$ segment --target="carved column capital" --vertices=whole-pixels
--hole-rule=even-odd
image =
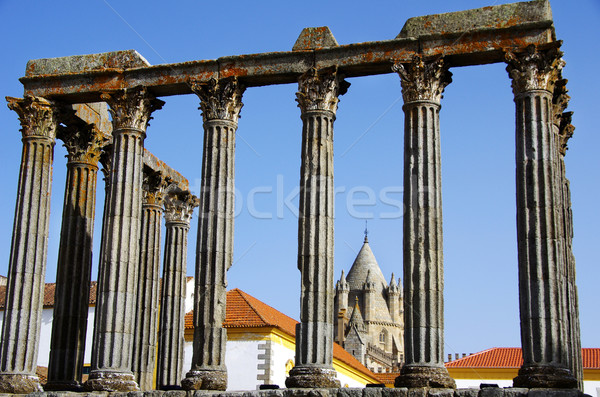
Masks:
[[[144,166],[143,171],[143,180],[142,184],[143,192],[143,204],[148,205],[153,205],[162,206],[165,198],[167,189],[171,183],[171,179],[169,177],[165,177],[162,173],[150,169]]]
[[[337,68],[330,70],[325,70],[320,72],[312,68],[299,78],[298,85],[298,91],[296,94],[296,101],[297,101],[302,113],[313,110],[320,110],[329,111],[335,114],[336,113],[339,100],[338,96],[345,94],[351,84],[344,80],[342,75],[338,74]]]
[[[512,88],[515,96],[528,91],[537,90],[544,90],[552,93],[557,82],[561,77],[561,71],[565,64],[564,60],[561,58],[563,54],[560,50],[556,48],[544,51],[539,51],[534,45],[527,47],[527,52],[518,54],[507,52],[505,55],[505,60],[508,65],[506,69],[512,81]]]
[[[22,132],[23,138],[36,137],[44,137],[54,140],[56,136],[56,129],[58,122],[58,114],[60,110],[54,103],[42,98],[27,95],[23,98],[6,97],[9,108],[17,113],[22,127],[20,131]]]
[[[194,81],[190,82],[191,89],[200,99],[200,106],[199,108],[202,112],[204,122],[215,119],[232,121],[237,123],[241,109],[243,106],[241,99],[246,87],[238,81],[236,77],[219,80],[212,78],[206,83],[202,83]]]
[[[442,58],[432,61],[424,61],[419,55],[415,55],[413,62],[406,64],[396,63],[392,66],[392,70],[398,74],[401,80],[403,98],[405,103],[420,101],[430,101],[440,104],[443,92],[446,86],[452,82],[452,74]]]
[[[184,223],[189,226],[194,208],[198,207],[199,203],[199,199],[188,191],[185,192],[171,193],[166,196],[164,202],[165,210],[164,215],[167,224],[174,223]]]
[[[151,115],[154,111],[162,108],[164,102],[156,98],[143,87],[136,87],[134,88],[121,90],[116,92],[101,94],[101,99],[109,104],[109,111],[112,117],[113,131],[124,129],[132,129],[144,132],[149,124],[149,120],[152,119]]]
[[[61,122],[66,125],[60,125],[57,129],[57,138],[61,139],[68,153],[68,163],[85,163],[96,167],[104,149],[111,141],[111,137],[97,129],[93,124],[89,124],[78,118],[74,114],[74,110],[68,113],[71,117],[67,120],[61,116]]]
[[[562,156],[566,156],[566,151],[568,148],[567,144],[569,139],[573,136],[575,128],[571,123],[573,111],[561,113],[560,122],[558,128],[559,146],[558,144],[559,152]]]

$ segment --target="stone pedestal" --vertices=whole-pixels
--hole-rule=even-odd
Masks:
[[[144,167],[143,176],[143,192],[142,213],[140,231],[140,253],[135,321],[135,325],[132,354],[133,358],[133,365],[132,370],[141,390],[154,390],[154,377],[157,343],[157,331],[159,304],[159,279],[161,232],[161,219],[163,211],[164,196],[167,183],[162,175]]]
[[[405,123],[404,152],[404,199],[405,213],[403,221],[404,302],[405,324],[404,332],[405,362],[400,375],[395,381],[395,387],[413,387],[456,388],[455,383],[444,366],[443,277],[443,252],[441,166],[439,114],[443,90],[451,81],[451,75],[442,60],[426,62],[416,56],[413,63],[406,65],[396,64],[393,69],[400,75],[404,102]]]
[[[577,382],[568,368],[567,317],[564,306],[565,294],[565,242],[561,232],[560,217],[562,213],[562,187],[559,180],[559,158],[558,147],[552,125],[552,94],[563,64],[559,50],[540,52],[531,47],[528,52],[518,55],[507,53],[508,72],[511,78],[516,107],[516,141],[517,223],[521,336],[524,363],[514,381],[515,387],[570,388],[577,387]]]
[[[157,375],[157,383],[156,388],[165,390],[178,388],[183,374],[185,315],[186,278],[187,264],[187,238],[193,210],[198,204],[197,199],[188,192],[176,194],[172,193],[167,196],[165,202],[166,237],[163,269],[161,305],[158,348]]]
[[[41,390],[36,371],[41,318],[43,307],[44,289],[50,207],[53,152],[55,142],[57,122],[57,109],[50,103],[42,98],[30,97],[20,99],[7,97],[9,108],[17,112],[22,126],[23,146],[8,273],[8,279],[0,352],[0,393],[29,393]]]
[[[98,162],[101,153],[109,138],[93,126],[87,124],[72,114],[66,127],[59,127],[57,137],[63,141],[68,153],[67,174],[55,291],[54,308],[48,370],[48,380],[43,389],[47,390],[61,390],[80,391],[83,371],[90,289]]]
[[[136,88],[103,95],[102,99],[108,102],[113,118],[113,151],[108,200],[103,228],[104,236],[99,268],[98,289],[90,376],[84,386],[87,391],[127,391],[138,390],[138,386],[131,371],[135,307],[137,300],[137,280],[139,261],[139,234],[142,198],[142,167],[143,145],[146,128],[152,112],[162,106],[163,102],[155,99],[143,89]]]
[[[227,333],[222,324],[225,318],[226,302],[226,273],[232,264],[233,258],[234,198],[234,163],[235,135],[239,114],[242,104],[241,99],[244,89],[235,79],[217,80],[212,79],[208,84],[192,84],[192,90],[199,96],[204,124],[204,142],[202,166],[202,185],[200,198],[194,300],[194,336],[192,366],[181,383],[183,388],[189,390],[205,389],[210,390],[225,390],[227,385],[227,374],[225,364],[225,352]]]
[[[301,273],[301,305],[300,322],[296,328],[296,345],[295,364],[286,380],[286,387],[314,388],[319,387],[327,388],[340,386],[332,366],[333,352],[333,320],[334,291],[333,282],[334,234],[333,135],[333,125],[338,104],[338,96],[345,93],[349,85],[333,70],[320,74],[314,69],[309,71],[300,78],[297,99],[303,123],[300,186],[298,241],[298,267]]]

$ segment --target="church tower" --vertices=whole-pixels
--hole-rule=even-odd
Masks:
[[[394,372],[399,370],[403,360],[403,330],[402,291],[400,279],[396,280],[392,273],[389,285],[384,276],[372,251],[366,233],[365,238],[359,253],[346,276],[343,270],[340,279],[336,284],[335,315],[334,323],[335,333],[335,340],[366,366],[375,372]],[[347,307],[350,302],[355,303],[353,308]]]

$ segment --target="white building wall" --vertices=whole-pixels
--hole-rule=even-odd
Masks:
[[[286,365],[289,361],[294,362],[295,358],[295,350],[285,346],[283,343],[279,343],[276,341],[271,341],[271,351],[273,364],[272,367],[272,383],[280,386],[281,387],[285,387],[285,380],[287,376],[286,371]]]

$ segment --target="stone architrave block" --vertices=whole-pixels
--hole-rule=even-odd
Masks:
[[[382,397],[407,397],[408,395],[408,389],[406,388],[383,388],[382,387],[381,392]]]
[[[336,397],[362,397],[362,389],[358,388],[339,388]]]
[[[382,388],[378,387],[368,387],[363,389],[362,397],[382,397],[382,391],[381,393]]]
[[[454,396],[457,397],[478,397],[480,389],[476,388],[464,388],[460,389],[456,389],[454,392]]]
[[[479,397],[504,397],[505,393],[504,389],[497,387],[486,387],[481,389],[480,388]]]
[[[439,388],[431,388],[433,389],[429,389],[428,396],[429,397],[454,397],[454,393],[455,389]]]
[[[583,395],[583,393],[577,389],[561,389],[539,388],[533,388],[528,391],[528,397],[579,397]]]
[[[528,395],[529,389],[525,388],[505,388],[505,397],[525,397]]]

